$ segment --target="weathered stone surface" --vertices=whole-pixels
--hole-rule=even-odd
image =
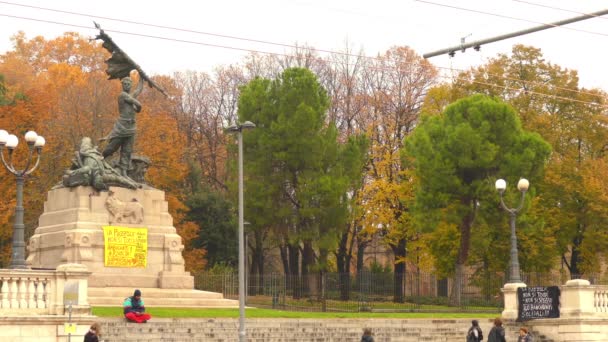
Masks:
[[[109,192],[97,192],[91,187],[57,188],[50,191],[44,206],[44,211],[39,220],[39,226],[28,243],[29,255],[27,261],[32,268],[55,269],[59,264],[69,263],[84,264],[90,272],[89,287],[110,287],[114,286],[156,288],[172,288],[193,289],[193,277],[184,270],[184,261],[181,253],[184,247],[180,237],[176,232],[162,191],[154,189],[140,189],[134,190],[115,187],[111,187],[112,197],[124,203],[135,203],[143,209],[143,213],[137,212],[137,219],[127,218],[113,224],[127,227],[148,229],[148,259],[146,268],[124,268],[104,266],[104,250],[103,227],[110,225],[110,219],[117,217],[110,214],[107,207]]]

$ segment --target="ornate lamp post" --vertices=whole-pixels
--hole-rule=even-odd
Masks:
[[[243,183],[243,157],[242,134],[243,129],[251,129],[256,127],[256,125],[249,121],[245,121],[244,123],[231,126],[226,129],[227,132],[232,133],[236,133],[238,138],[238,223],[239,262],[238,272],[239,274],[239,341],[241,342],[246,341],[245,318],[245,256],[244,233],[244,214]]]
[[[520,270],[518,256],[517,240],[515,223],[517,214],[522,208],[524,203],[525,195],[529,187],[529,180],[521,178],[517,185],[518,190],[522,193],[520,203],[517,208],[511,208],[507,207],[504,201],[503,195],[506,188],[506,181],[502,179],[498,179],[495,183],[495,187],[500,195],[500,200],[502,208],[510,214],[511,241],[510,260],[510,275],[508,283],[521,283]]]
[[[21,170],[16,169],[12,162],[12,158],[14,150],[17,146],[19,141],[15,135],[11,134],[4,130],[0,130],[0,157],[5,168],[16,176],[17,191],[16,192],[16,206],[12,245],[12,256],[9,269],[26,269],[25,256],[24,226],[23,219],[24,215],[23,200],[23,188],[25,177],[35,170],[39,163],[42,148],[45,144],[45,140],[42,136],[38,136],[36,132],[32,131],[28,131],[25,135],[25,139],[28,145],[29,153],[25,167]],[[32,168],[28,169],[31,163],[32,157],[34,150],[36,151],[36,162]],[[4,157],[4,150],[5,146],[8,150],[8,162]]]

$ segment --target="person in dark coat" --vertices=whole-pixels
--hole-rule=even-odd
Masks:
[[[506,342],[505,334],[505,330],[502,326],[502,321],[499,317],[494,320],[494,325],[488,335],[488,339],[487,342]]]
[[[93,323],[90,327],[89,331],[87,333],[84,337],[84,342],[99,342],[100,331],[100,327],[98,323]]]
[[[467,342],[479,342],[483,340],[483,334],[481,329],[479,326],[479,322],[476,320],[472,320],[472,325],[468,331],[467,334]]]
[[[374,342],[374,338],[373,338],[371,329],[367,328],[365,328],[361,339],[361,342]]]

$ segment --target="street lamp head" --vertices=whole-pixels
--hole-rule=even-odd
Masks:
[[[242,132],[243,129],[251,129],[256,127],[256,125],[250,121],[245,121],[245,122],[241,124],[241,123],[234,125],[232,125],[226,128],[225,129],[226,132],[234,133],[235,132]]]
[[[232,125],[230,126],[226,128],[225,127],[225,131],[231,133],[238,132],[240,131],[240,127],[237,125]]]
[[[19,140],[16,135],[10,134],[7,139],[6,145],[8,148],[12,150],[12,149],[16,148],[19,142]]]
[[[521,178],[518,183],[517,186],[518,190],[522,192],[526,192],[528,190],[529,186],[529,182],[527,179],[523,178]]]
[[[240,124],[241,129],[251,129],[256,127],[256,125],[250,121],[245,121],[244,123]]]
[[[41,136],[38,136],[34,144],[35,147],[41,149],[45,144],[45,138]]]
[[[9,134],[8,133],[6,130],[0,130],[0,145],[2,145],[2,146],[6,144],[8,139]]]
[[[35,144],[36,140],[38,136],[36,132],[34,131],[27,131],[25,135],[25,139],[29,146]]]
[[[505,191],[506,187],[506,181],[503,179],[498,179],[495,183],[495,187],[497,191],[502,194]]]

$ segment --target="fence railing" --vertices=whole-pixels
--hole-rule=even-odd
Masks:
[[[29,310],[39,313],[45,313],[49,307],[49,292],[54,282],[54,275],[50,272],[30,272],[23,274],[15,273],[14,271],[0,270],[0,309],[9,309],[16,310],[20,309]]]
[[[90,273],[83,265],[67,264],[60,266],[55,270],[7,269],[0,269],[0,314],[12,316],[49,315],[63,315],[65,311],[64,299],[73,298],[72,306],[75,312],[88,314],[90,310],[87,295],[88,277]],[[66,288],[72,289],[72,292],[66,292]]]
[[[594,307],[596,312],[601,313],[608,313],[608,286],[599,286],[595,288],[594,293]]]
[[[465,274],[462,280],[460,302],[454,302],[452,294],[454,279],[436,276],[436,274],[419,271],[414,271],[401,274],[362,272],[357,274],[319,273],[297,276],[272,273],[256,276],[248,276],[246,280],[247,305],[302,311],[335,311],[354,312],[369,311],[373,312],[390,311],[435,312],[446,311],[499,312],[503,306],[503,300],[501,290],[506,281],[504,274],[500,273],[480,272]],[[195,285],[197,289],[222,293],[227,298],[238,299],[238,276],[234,273],[214,274],[204,273],[195,276]],[[521,278],[530,286],[547,286],[564,284],[570,277],[565,274],[526,273]],[[597,284],[600,277],[592,277]]]

